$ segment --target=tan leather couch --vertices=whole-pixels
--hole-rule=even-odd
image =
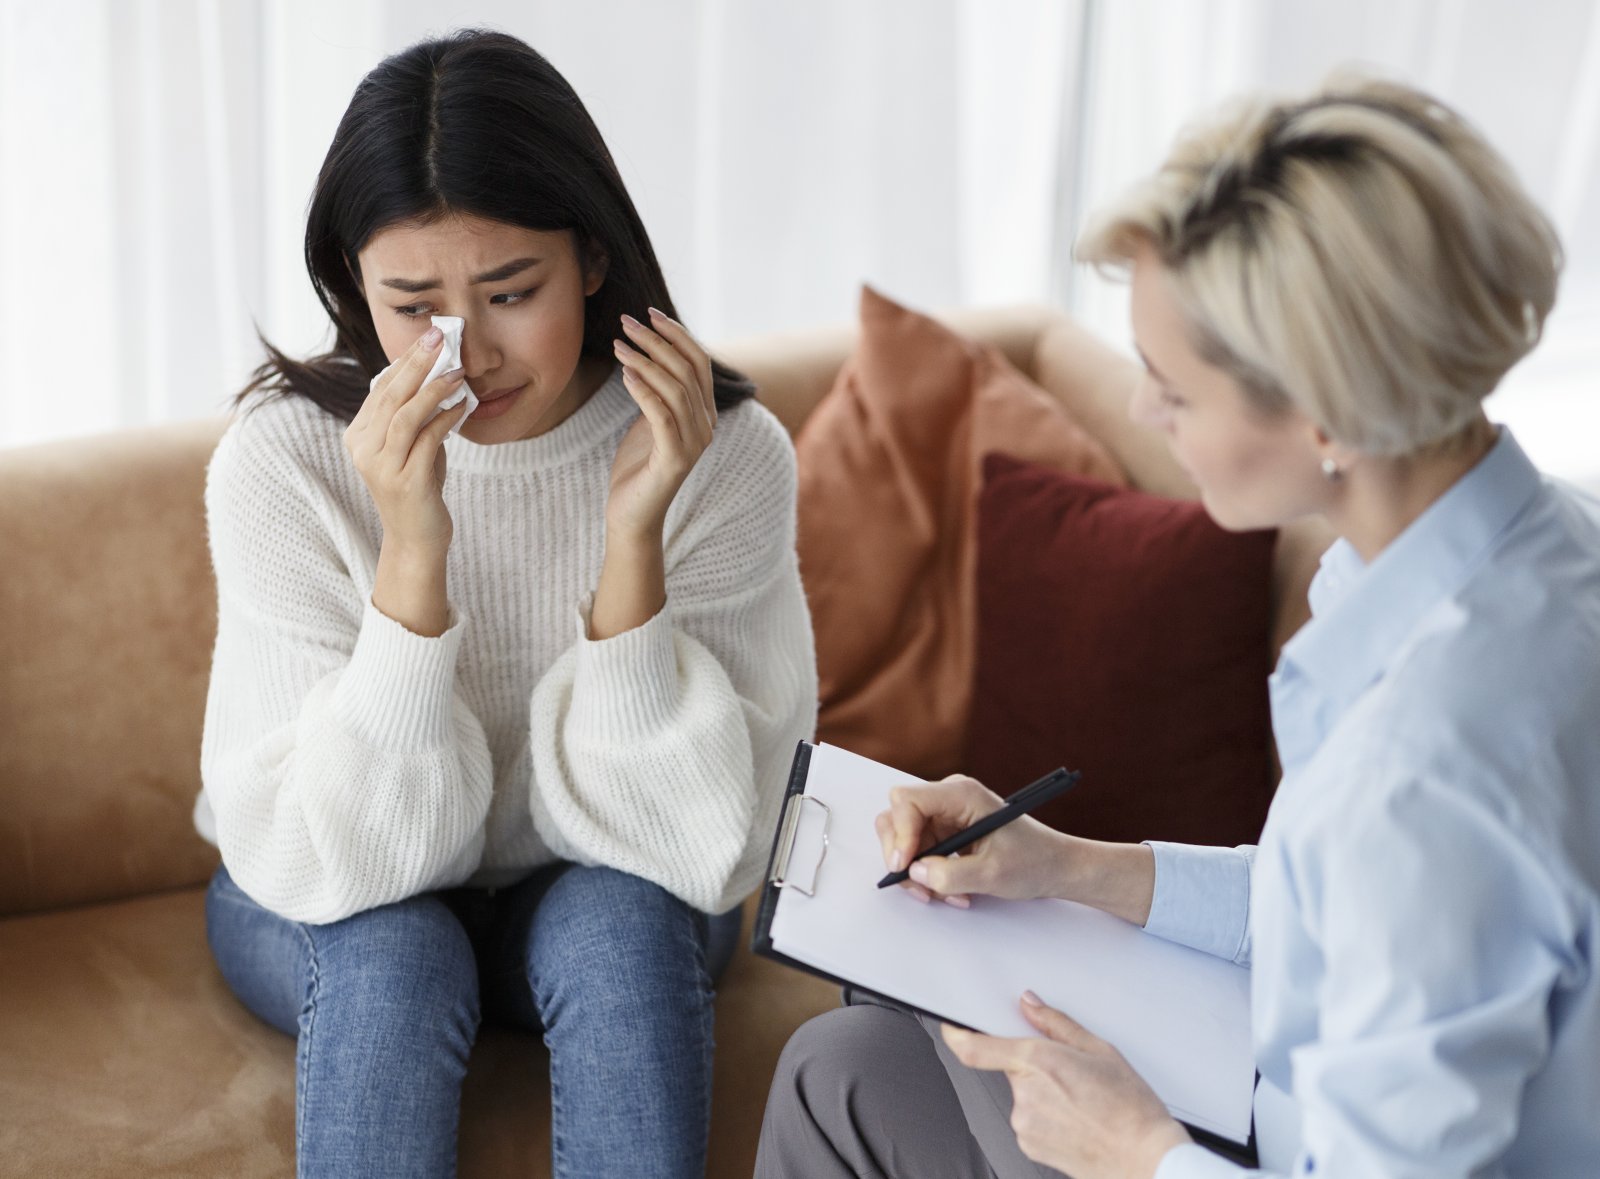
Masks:
[[[220,419],[0,452],[0,1175],[35,1178],[149,1175],[244,1178],[293,1174],[294,1047],[291,1040],[257,1022],[232,997],[213,966],[204,938],[201,898],[216,857],[191,828],[204,694],[214,631],[214,597],[202,516],[203,466],[224,425]],[[719,988],[711,1175],[749,1176],[771,1068],[791,1029],[837,1001],[834,988],[741,951]],[[1192,494],[1159,440],[1133,428],[1124,412],[1136,369],[1049,308],[1020,308],[948,317],[958,329],[997,344],[1104,439],[1141,487],[1176,495]],[[491,1027],[482,1036],[466,1081],[460,1151],[464,1177],[548,1174],[548,1091],[537,1037]],[[763,398],[793,432],[827,390],[853,339],[841,329],[746,341],[723,351],[762,384]],[[1304,589],[1326,536],[1305,528],[1285,535],[1278,552],[1276,626],[1279,643],[1305,618]]]

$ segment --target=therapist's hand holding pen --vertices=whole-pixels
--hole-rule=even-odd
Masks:
[[[1020,1150],[1031,1160],[1083,1179],[1150,1179],[1170,1148],[1189,1140],[1186,1132],[1116,1049],[1029,991],[1018,1004],[1037,1037],[1011,1038],[988,1036],[946,1025],[940,1030],[948,1048],[968,1068],[1005,1072],[1013,1094],[1011,1121]],[[1149,916],[1154,886],[1154,854],[1148,846],[1089,840],[1057,832],[1026,814],[989,833],[957,856],[911,859],[918,853],[1001,808],[1005,800],[970,777],[953,776],[934,783],[899,787],[890,792],[891,808],[875,818],[886,867],[894,873],[910,865],[911,879],[901,885],[925,901],[938,899],[963,908],[974,893],[1016,900],[1055,897],[1087,904],[1142,926]]]
[[[1016,900],[1050,897],[1081,902],[1142,926],[1148,918],[1154,886],[1154,854],[1148,846],[1088,840],[1055,831],[1027,814],[990,833],[957,856],[913,858],[920,852],[999,809],[1006,801],[970,776],[954,775],[936,782],[898,787],[890,792],[890,808],[874,820],[886,867],[893,873],[910,865],[910,880],[900,885],[922,900],[939,900],[963,908],[974,893]]]

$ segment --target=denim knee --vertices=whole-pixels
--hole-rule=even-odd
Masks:
[[[655,951],[666,941],[702,956],[705,916],[654,883],[615,868],[568,866],[549,886],[540,902],[541,935],[573,958],[609,953],[626,955],[643,950]]]
[[[593,998],[600,1009],[640,1005],[653,1009],[709,1004],[710,984],[705,961],[707,917],[656,884],[613,868],[573,866],[562,871],[541,896],[527,947],[528,978],[547,1026],[573,995]]]
[[[403,1010],[433,1026],[448,1023],[470,1035],[478,1021],[478,980],[472,945],[458,918],[436,897],[422,896],[359,913],[337,922],[317,925],[290,920],[258,904],[234,882],[225,867],[218,867],[206,897],[207,936],[218,966],[233,991],[256,1016],[289,1035],[303,1033],[317,1003],[328,1001],[360,1018],[382,1021],[388,1012]]]
[[[472,945],[462,923],[437,897],[423,896],[366,911],[327,925],[303,927],[313,953],[297,1053],[297,1146],[301,1174],[308,1176],[422,1176],[449,1173],[454,1161],[461,1087],[479,1021],[478,977]]]
[[[304,927],[312,951],[313,971],[307,1003],[337,1002],[343,1008],[364,1012],[376,1022],[391,1016],[413,1020],[425,1027],[455,1022],[475,1030],[478,1020],[478,976],[473,947],[466,931],[451,910],[436,897],[425,895],[381,906],[326,925]]]
[[[525,907],[524,977],[551,1055],[552,1155],[557,1175],[605,1175],[672,1176],[703,1175],[710,1105],[713,1022],[710,982],[704,965],[708,918],[659,886],[615,869],[566,865],[533,882],[518,900]]]

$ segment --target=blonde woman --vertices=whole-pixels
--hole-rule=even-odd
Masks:
[[[1078,247],[1081,258],[1131,273],[1133,330],[1149,372],[1131,412],[1164,436],[1218,523],[1239,530],[1323,515],[1339,534],[1312,586],[1313,620],[1285,647],[1270,689],[1284,775],[1258,848],[1102,844],[1054,833],[1029,820],[1010,825],[958,860],[920,860],[912,885],[926,898],[1058,896],[1092,904],[1153,932],[1252,967],[1259,1160],[1266,1172],[1299,1176],[1596,1176],[1600,1165],[1600,503],[1540,475],[1508,432],[1487,421],[1481,402],[1536,341],[1555,294],[1561,251],[1550,227],[1491,147],[1444,105],[1399,85],[1351,79],[1297,103],[1254,102],[1183,138],[1161,170],[1101,216]],[[862,1002],[825,1015],[797,1032],[778,1069],[763,1131],[760,1175],[1028,1175],[1178,1179],[1243,1173],[1194,1143],[1111,1046],[1028,994],[1020,1006],[1040,1036],[1011,1041],[923,1025],[905,1012]],[[900,792],[878,826],[890,866],[999,804],[977,781],[957,778]]]

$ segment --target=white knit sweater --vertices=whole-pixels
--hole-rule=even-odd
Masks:
[[[544,437],[486,446],[450,436],[444,496],[455,525],[447,572],[454,624],[438,638],[416,636],[370,605],[382,532],[375,506],[343,446],[344,423],[299,397],[262,400],[229,427],[210,462],[205,498],[220,609],[202,746],[202,788],[194,818],[242,888],[262,905],[296,921],[323,922],[456,883],[505,884],[557,859],[612,866],[658,883],[693,906],[713,913],[734,906],[759,882],[795,744],[815,730],[817,685],[812,633],[795,555],[795,455],[785,430],[753,401],[720,414],[712,442],[671,505],[665,531],[667,606],[645,625],[602,642],[587,639],[587,610],[601,570],[609,470],[620,437],[638,413],[615,371],[584,407]]]

